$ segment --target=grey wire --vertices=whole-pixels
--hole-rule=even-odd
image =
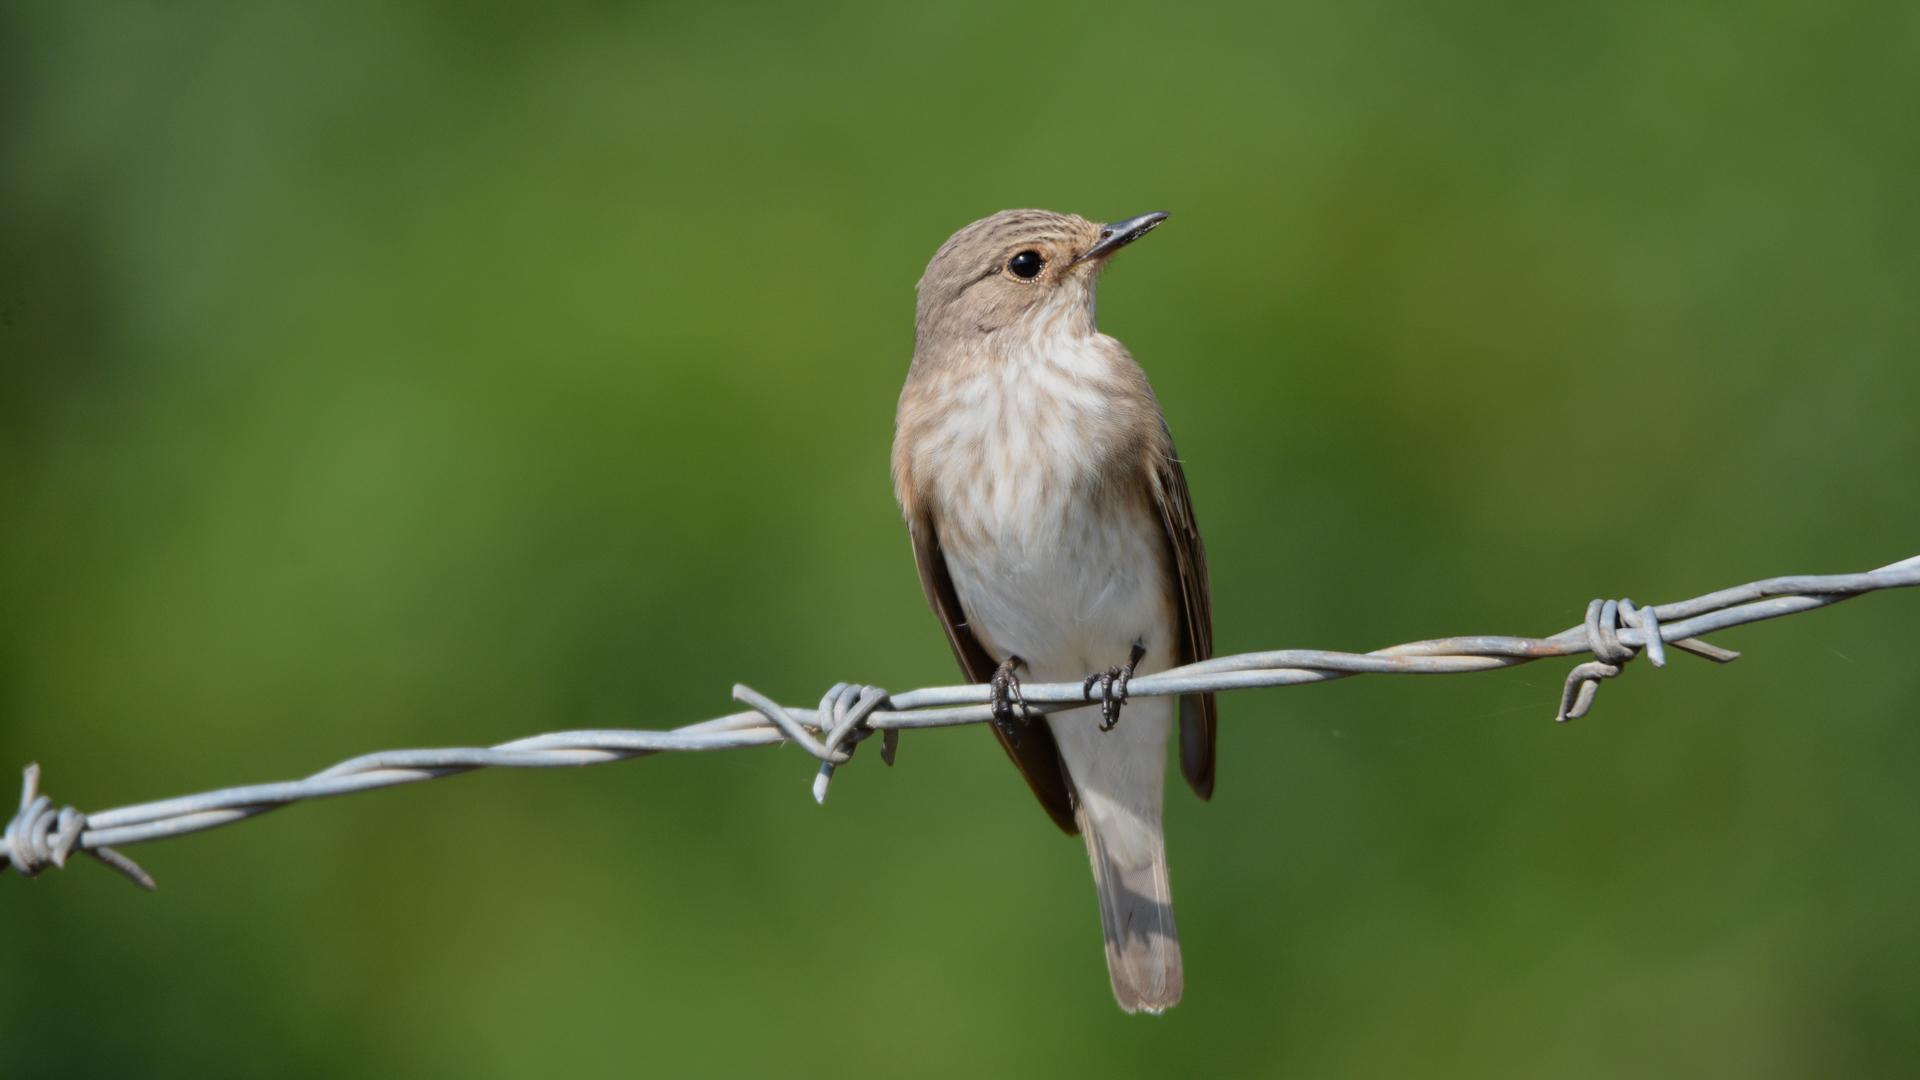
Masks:
[[[891,696],[877,687],[840,683],[830,688],[817,709],[787,708],[742,685],[733,694],[753,709],[668,731],[582,730],[538,735],[491,747],[383,751],[350,759],[305,779],[232,788],[84,814],[71,807],[58,809],[39,790],[39,765],[26,768],[20,809],[0,837],[1,863],[30,878],[82,850],[150,890],[153,879],[114,848],[215,828],[301,801],[431,780],[485,768],[580,767],[670,751],[704,751],[795,743],[822,762],[814,782],[815,799],[824,801],[835,767],[848,761],[859,742],[877,731],[884,734],[883,760],[891,766],[899,731],[984,723],[992,718],[988,685],[933,687]],[[1636,608],[1630,600],[1594,600],[1582,624],[1546,638],[1468,636],[1408,643],[1364,654],[1311,650],[1279,650],[1220,657],[1133,679],[1125,696],[1156,696],[1295,685],[1367,674],[1450,674],[1506,668],[1549,657],[1595,655],[1569,672],[1556,720],[1576,719],[1590,709],[1602,679],[1617,677],[1642,649],[1657,668],[1665,666],[1667,645],[1725,663],[1740,655],[1699,640],[1701,634],[1826,606],[1866,592],[1920,585],[1920,555],[1866,573],[1767,579],[1670,604]],[[1087,704],[1083,682],[1022,685],[1025,702],[1042,714]]]

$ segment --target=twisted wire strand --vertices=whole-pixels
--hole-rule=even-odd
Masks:
[[[883,735],[882,761],[893,765],[899,731],[985,723],[993,719],[989,685],[935,687],[894,695],[876,687],[838,683],[811,709],[783,706],[741,684],[732,693],[752,710],[670,730],[578,730],[537,735],[491,747],[383,751],[356,757],[301,780],[236,787],[85,814],[71,807],[57,808],[39,789],[39,765],[26,768],[20,809],[0,837],[0,870],[9,865],[29,878],[84,851],[150,890],[154,880],[114,848],[216,828],[300,801],[432,780],[485,768],[580,767],[667,752],[723,750],[793,742],[821,761],[812,792],[823,803],[834,771],[875,731]],[[1772,578],[1661,606],[1637,607],[1627,600],[1592,600],[1582,624],[1545,638],[1466,636],[1407,643],[1363,654],[1315,650],[1278,650],[1221,657],[1133,679],[1124,691],[1129,698],[1318,683],[1363,674],[1451,674],[1507,668],[1545,658],[1594,654],[1569,672],[1556,720],[1577,719],[1591,708],[1601,680],[1615,677],[1643,650],[1654,667],[1665,666],[1668,646],[1724,663],[1741,655],[1698,640],[1702,634],[1823,607],[1867,592],[1920,585],[1920,555],[1866,573]],[[1022,684],[1022,694],[1035,713],[1085,706],[1090,698],[1083,683]]]

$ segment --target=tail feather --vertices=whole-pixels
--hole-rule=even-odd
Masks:
[[[1102,835],[1107,829],[1140,827],[1139,822],[1109,820],[1096,825],[1082,807],[1076,815],[1085,838],[1100,903],[1108,965],[1113,992],[1121,1008],[1129,1013],[1163,1011],[1180,1001],[1183,988],[1183,969],[1171,900],[1163,835],[1157,827],[1148,835],[1126,837],[1130,844]],[[1114,856],[1126,850],[1145,856],[1130,866]]]

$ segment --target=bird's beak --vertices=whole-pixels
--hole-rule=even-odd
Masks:
[[[1073,265],[1109,256],[1121,248],[1143,236],[1170,216],[1167,212],[1152,212],[1103,226],[1096,242],[1090,249],[1075,259]]]

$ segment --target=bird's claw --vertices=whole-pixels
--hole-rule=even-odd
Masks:
[[[1090,674],[1084,681],[1083,694],[1087,700],[1092,700],[1092,688],[1097,682],[1101,688],[1100,696],[1102,720],[1100,731],[1111,731],[1118,723],[1132,673],[1132,666],[1112,665],[1103,673]]]
[[[990,703],[995,724],[1011,745],[1018,747],[1019,741],[1017,730],[1013,722],[1015,718],[1014,707],[1018,705],[1021,723],[1031,722],[1032,713],[1022,693],[1015,668],[1021,662],[1018,657],[1010,657],[997,667],[990,681]]]
[[[1136,666],[1145,654],[1145,649],[1140,644],[1134,644],[1128,664],[1111,666],[1103,673],[1097,673],[1087,676],[1083,684],[1083,697],[1091,702],[1093,686],[1098,682],[1101,687],[1101,710],[1103,723],[1099,726],[1102,732],[1111,731],[1118,723],[1127,694],[1127,688]]]

